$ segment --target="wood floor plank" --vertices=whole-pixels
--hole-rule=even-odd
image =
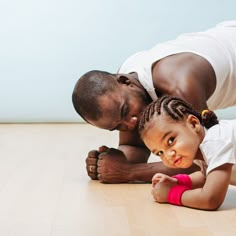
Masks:
[[[236,187],[230,186],[225,201],[220,209],[214,212],[203,211],[154,202],[150,193],[150,184],[103,184],[98,181],[91,181],[86,173],[85,160],[88,151],[104,144],[116,147],[118,139],[118,133],[101,130],[85,124],[1,124],[0,129],[0,235],[9,236],[92,236],[142,236],[171,235],[191,236],[199,235],[208,236],[236,235]]]

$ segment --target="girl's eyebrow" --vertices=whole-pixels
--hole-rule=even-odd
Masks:
[[[172,132],[170,131],[166,132],[163,136],[162,135],[161,142],[163,142],[163,140]]]
[[[162,143],[163,141],[168,135],[172,133],[172,131],[169,131],[167,132],[162,136],[161,141]],[[157,151],[158,150],[155,149],[151,150],[152,153],[156,155]]]

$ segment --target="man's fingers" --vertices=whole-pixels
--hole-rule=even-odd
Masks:
[[[97,163],[97,166],[100,167],[102,166],[103,162],[102,158],[101,160],[100,158]]]
[[[86,166],[87,172],[90,178],[94,180],[98,179],[97,176],[97,166],[95,165],[88,165]]]
[[[106,156],[106,153],[101,153],[98,158],[98,163],[101,159],[102,161],[105,154]]]
[[[89,165],[97,165],[98,159],[96,158],[88,158],[90,157],[86,158],[86,163],[87,167]]]
[[[98,174],[97,176],[98,180],[101,180],[101,174]]]
[[[98,150],[100,153],[105,152],[109,149],[107,146],[100,146]]]
[[[89,176],[92,180],[98,180],[97,174],[93,173],[90,173]]]
[[[97,174],[97,167],[98,157],[100,153],[100,152],[96,150],[93,150],[88,153],[88,157],[86,159],[86,168],[88,175],[91,179],[96,180],[98,179]]]
[[[87,165],[87,169],[89,173],[96,173],[97,171],[97,166],[93,165],[89,165],[88,167]]]
[[[100,154],[99,151],[95,150],[93,150],[88,153],[88,157],[93,158],[98,158],[99,154]]]

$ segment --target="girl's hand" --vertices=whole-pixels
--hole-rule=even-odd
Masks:
[[[157,183],[164,182],[172,182],[177,184],[177,179],[175,178],[173,178],[167,175],[160,173],[158,173],[154,175],[152,179],[152,188],[154,188]]]
[[[170,190],[173,186],[177,184],[177,179],[166,175],[164,174],[158,173],[154,175],[152,179],[152,188],[151,193],[153,196],[154,200],[160,203],[164,203],[168,202],[168,194]]]

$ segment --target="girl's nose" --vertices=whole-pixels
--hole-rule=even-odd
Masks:
[[[167,159],[170,160],[174,157],[175,157],[176,153],[175,150],[168,150],[167,153]]]

